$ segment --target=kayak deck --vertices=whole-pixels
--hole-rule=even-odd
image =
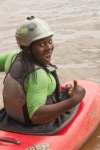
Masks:
[[[50,136],[44,136],[30,135],[13,133],[0,130],[0,138],[4,138],[16,141],[16,140],[21,142],[21,144],[16,144],[5,142],[0,141],[0,150],[16,150],[14,149],[21,150],[60,150],[77,150],[82,146],[95,130],[98,125],[100,121],[100,89],[99,85],[93,82],[84,80],[78,80],[78,84],[83,86],[86,90],[86,95],[82,102],[81,103],[77,113],[75,116],[66,127],[64,127],[61,131],[54,135]],[[70,83],[73,84],[71,80],[70,82],[67,82],[62,85],[61,88],[63,90],[66,84]]]

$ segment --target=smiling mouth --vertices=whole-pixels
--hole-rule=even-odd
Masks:
[[[50,61],[51,59],[51,54],[46,54],[45,56],[44,54],[44,58],[46,61]]]

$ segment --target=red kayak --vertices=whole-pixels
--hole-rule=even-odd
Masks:
[[[79,149],[86,141],[91,135],[94,132],[100,121],[100,86],[97,84],[93,82],[84,80],[78,80],[78,84],[84,86],[86,90],[86,95],[82,102],[81,103],[76,115],[75,116],[61,131],[54,135],[50,136],[44,136],[30,135],[13,133],[0,130],[0,150],[79,150]],[[73,84],[72,81],[64,83],[61,87],[61,89],[64,90],[65,85],[69,83]],[[6,139],[6,143],[5,141]]]

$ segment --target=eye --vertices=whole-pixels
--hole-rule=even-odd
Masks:
[[[44,43],[40,43],[39,46],[43,47],[44,45]]]
[[[50,39],[49,44],[52,44],[52,40],[51,41]]]

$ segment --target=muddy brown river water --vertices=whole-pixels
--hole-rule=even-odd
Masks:
[[[16,28],[20,21],[24,20],[27,17],[33,15],[40,18],[44,19],[48,22],[55,33],[53,37],[53,40],[55,44],[55,49],[52,58],[52,62],[56,64],[58,68],[58,74],[61,83],[70,80],[77,79],[90,80],[100,84],[100,0],[61,0],[23,0],[0,0],[0,53],[5,53],[9,51],[17,50],[18,48],[16,44],[15,38],[15,34]],[[83,146],[80,150],[100,150],[100,124],[95,132]],[[3,105],[2,100],[2,82],[4,77],[4,73],[0,73],[0,107],[4,106]]]

